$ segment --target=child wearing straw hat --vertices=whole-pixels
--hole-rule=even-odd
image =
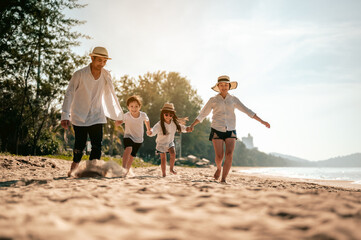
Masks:
[[[176,157],[175,150],[174,137],[176,132],[187,132],[188,128],[184,125],[187,118],[180,119],[176,116],[174,107],[173,103],[165,103],[161,110],[160,117],[160,121],[156,123],[149,133],[149,135],[147,131],[148,136],[153,136],[157,135],[156,142],[156,149],[158,154],[159,152],[161,159],[161,164],[162,176],[166,178],[166,166],[167,158],[166,153],[169,152],[170,156],[170,172],[173,174],[177,174],[174,168],[175,158]]]
[[[249,109],[236,97],[228,93],[228,91],[237,88],[237,82],[231,82],[229,76],[223,75],[218,78],[218,82],[211,88],[219,94],[209,99],[205,106],[203,107],[198,116],[190,126],[190,131],[193,131],[195,125],[202,122],[204,118],[205,118],[213,111],[211,127],[211,131],[209,139],[213,143],[215,154],[215,161],[217,168],[214,177],[217,181],[221,175],[223,157],[225,152],[225,160],[223,167],[221,182],[226,182],[226,178],[228,174],[232,164],[235,142],[237,138],[236,131],[236,122],[235,109],[242,111],[250,117],[260,122],[268,128],[270,128],[270,124],[264,121],[256,115],[253,111]],[[225,150],[224,152],[224,144],[225,142]]]

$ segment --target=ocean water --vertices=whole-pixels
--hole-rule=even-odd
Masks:
[[[258,168],[243,170],[239,170],[239,172],[252,174],[252,173],[268,175],[286,177],[307,179],[328,180],[333,180],[350,181],[355,184],[361,184],[361,168],[330,168],[322,167],[324,168],[318,167],[272,167],[268,168]]]

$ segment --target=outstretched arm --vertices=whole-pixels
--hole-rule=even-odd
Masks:
[[[195,126],[199,123],[201,122],[197,119],[195,119],[193,123],[192,123],[188,128],[191,133],[194,129],[194,125]]]
[[[255,114],[253,117],[254,119],[258,121],[262,124],[264,125],[268,128],[270,128],[270,124],[268,122],[264,121]]]
[[[146,131],[147,135],[151,135],[152,133],[150,127],[150,121],[147,121],[146,119],[145,123],[147,131],[147,133]]]
[[[203,108],[201,110],[198,116],[191,125],[191,126],[188,127],[187,130],[188,131],[192,132],[194,130],[194,126],[195,126],[199,123],[201,123],[204,119],[205,118],[209,115],[212,110],[212,109],[214,98],[210,98]]]
[[[157,123],[152,127],[154,128],[151,128],[148,132],[147,130],[147,135],[150,137],[157,135],[158,133],[161,129],[160,123],[159,122]]]

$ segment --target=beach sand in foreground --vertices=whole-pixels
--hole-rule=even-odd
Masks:
[[[160,167],[140,168],[133,169],[135,176],[124,178],[119,177],[109,178],[102,177],[94,178],[65,178],[71,162],[67,161],[37,157],[20,157],[0,156],[0,239],[219,239],[361,239],[361,189],[328,186],[300,180],[249,175],[236,173],[236,168],[230,173],[227,184],[220,184],[212,179],[215,168],[177,168],[179,175],[171,175],[161,179]]]

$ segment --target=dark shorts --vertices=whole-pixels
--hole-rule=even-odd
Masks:
[[[169,149],[174,148],[174,153],[175,151],[175,146],[171,146],[168,150],[164,152],[157,150],[155,151],[156,155],[158,155],[164,153],[170,153],[169,150]]]
[[[123,141],[124,145],[124,149],[128,147],[132,147],[132,149],[131,156],[135,157],[138,151],[142,144],[143,143],[135,143],[132,139],[128,138],[124,138]]]
[[[228,138],[233,138],[237,139],[236,130],[223,132],[218,131],[213,128],[211,128],[211,132],[209,138],[210,142],[211,141],[214,139],[220,139],[224,140]]]

